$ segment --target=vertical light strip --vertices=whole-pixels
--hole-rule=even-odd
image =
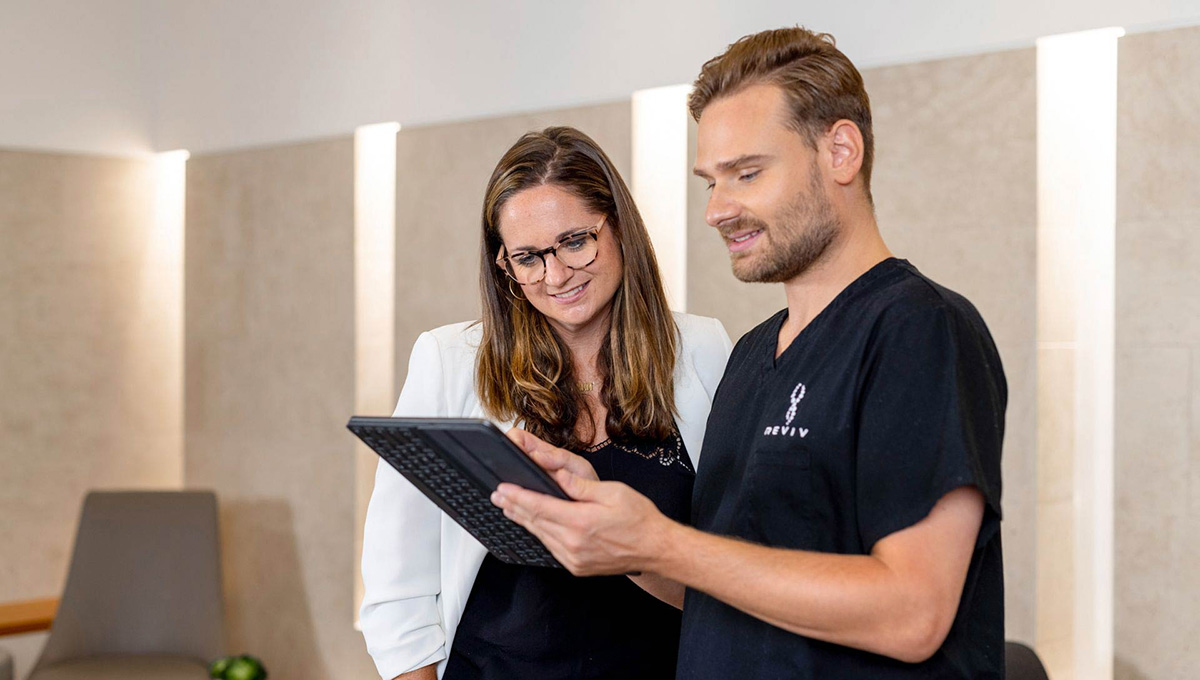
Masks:
[[[358,127],[355,132],[354,202],[355,352],[356,373],[354,410],[356,414],[371,415],[390,414],[394,405],[395,253],[396,137],[401,125],[393,122]],[[378,458],[361,443],[356,443],[355,474],[354,608],[353,621],[358,629],[358,612],[362,600],[361,559],[363,528]]]
[[[176,488],[182,488],[184,481],[183,439],[184,307],[184,249],[186,168],[189,152],[184,149],[155,154],[153,162],[155,187],[154,208],[154,225],[148,251],[149,257],[144,265],[142,298],[148,326],[159,336],[153,347],[162,352],[162,373],[159,377],[164,383],[166,397],[171,405],[172,421],[163,424],[173,432],[171,450],[177,458],[178,469],[173,476]]]
[[[1070,324],[1060,324],[1068,334],[1057,343],[1073,357],[1073,384],[1039,390],[1038,399],[1070,398],[1072,409],[1073,596],[1073,677],[1110,680],[1113,673],[1113,573],[1114,375],[1116,132],[1117,43],[1124,30],[1114,28],[1043,38],[1038,41],[1039,295],[1061,304],[1039,304],[1039,342],[1042,325],[1060,323],[1044,314],[1053,309],[1072,316]]]
[[[688,167],[688,117],[686,100],[691,86],[678,85],[637,91],[632,95],[632,193],[650,234],[671,310],[685,311],[687,303],[687,182],[690,171]]]

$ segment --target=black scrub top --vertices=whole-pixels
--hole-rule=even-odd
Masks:
[[[678,677],[692,679],[940,678],[1003,679],[1004,641],[1003,581],[1000,530],[1000,457],[1007,389],[997,350],[980,315],[965,298],[930,281],[906,261],[889,258],[846,287],[776,358],[778,334],[788,314],[785,309],[745,335],[734,349],[710,412],[693,499],[693,524],[697,529],[775,547],[844,554],[869,555],[876,542],[923,519],[943,495],[960,486],[977,487],[987,502],[955,621],[942,647],[927,662],[911,664],[794,634],[759,620],[700,592],[686,591]]]
[[[624,576],[575,577],[564,569],[507,565],[489,554],[482,564],[455,635],[443,680],[503,680],[524,679],[553,680],[674,678],[682,614],[677,609],[654,598]],[[680,436],[676,433],[666,442],[637,441],[605,442],[579,454],[590,460],[600,479],[623,482],[650,498],[667,517],[686,522],[690,514],[690,500],[695,474]]]

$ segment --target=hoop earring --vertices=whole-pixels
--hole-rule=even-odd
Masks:
[[[523,301],[526,299],[513,290],[513,285],[514,281],[510,278],[506,277],[508,287],[510,294],[515,300],[519,301]]]

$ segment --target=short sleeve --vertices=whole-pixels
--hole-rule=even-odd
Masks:
[[[868,352],[859,399],[856,474],[858,530],[866,552],[880,539],[923,520],[943,496],[962,485],[979,488],[992,512],[1000,514],[1000,462],[1006,387],[998,355],[982,321],[949,306],[930,306],[880,321]]]

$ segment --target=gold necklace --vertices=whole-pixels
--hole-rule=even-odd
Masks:
[[[583,381],[577,383],[577,386],[581,393],[590,393],[594,388],[597,382],[593,381],[581,382]]]

